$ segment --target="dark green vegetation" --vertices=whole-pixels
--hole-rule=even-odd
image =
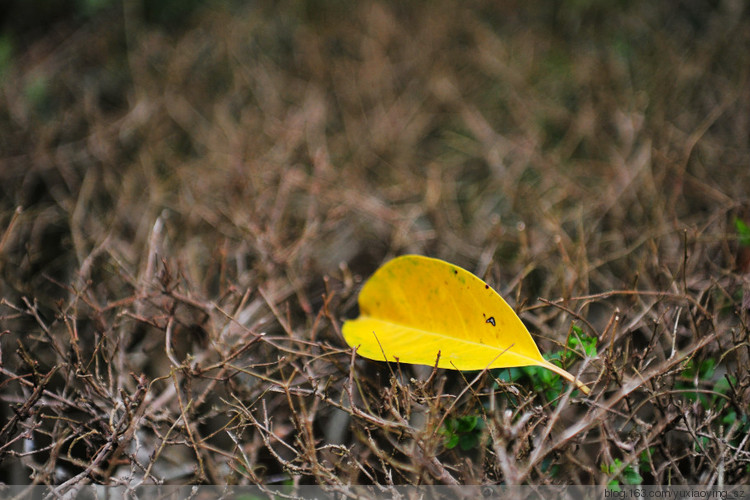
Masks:
[[[750,304],[750,17],[744,2],[516,2],[360,2],[259,2],[248,8],[214,1],[203,8],[139,8],[140,2],[78,2],[75,13],[46,20],[40,31],[28,17],[0,37],[0,356],[0,482],[73,485],[84,482],[295,483],[592,483],[729,484],[748,481],[750,462],[750,341],[747,321]],[[514,305],[539,344],[593,389],[590,397],[533,370],[462,373],[372,362],[352,356],[339,333],[342,319],[355,316],[358,287],[382,262],[401,253],[420,253],[451,261],[483,277]]]

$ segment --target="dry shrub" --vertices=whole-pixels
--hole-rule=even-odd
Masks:
[[[741,4],[661,6],[563,2],[551,7],[372,2],[347,6],[331,1],[308,11],[299,3],[197,11],[183,27],[168,30],[144,21],[138,9],[110,12],[92,23],[64,24],[20,51],[3,77],[0,259],[3,427],[0,431],[1,482],[53,484],[62,491],[80,484],[201,483],[387,484],[625,482],[727,484],[746,481],[750,458],[748,407],[748,238],[742,226],[748,219],[748,20]],[[355,315],[358,286],[380,263],[400,253],[422,253],[450,260],[483,276],[516,306],[547,353],[579,334],[598,339],[596,355],[577,357],[570,369],[595,388],[589,399],[562,387],[542,389],[531,375],[511,383],[506,372],[465,374],[368,362],[351,354],[339,333],[342,320]],[[467,436],[469,446],[448,447],[452,432]]]

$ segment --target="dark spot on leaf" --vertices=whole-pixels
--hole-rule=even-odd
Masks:
[[[486,323],[490,323],[493,327],[497,325],[496,324],[494,317],[493,318],[492,316],[487,319],[486,318]]]
[[[455,269],[453,269],[454,274],[458,274],[457,270]]]
[[[489,287],[489,285],[485,284],[485,289],[488,289]]]

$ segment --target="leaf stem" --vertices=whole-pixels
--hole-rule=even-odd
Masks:
[[[589,395],[591,391],[589,387],[584,384],[573,375],[560,367],[544,359],[540,364],[540,365],[552,371],[573,383],[586,395]]]

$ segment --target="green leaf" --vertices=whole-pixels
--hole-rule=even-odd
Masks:
[[[741,246],[750,246],[750,227],[741,219],[735,216],[734,222],[735,228],[738,234],[738,241]]]
[[[479,415],[469,415],[456,418],[448,418],[438,432],[444,436],[444,446],[448,449],[452,449],[459,445],[462,450],[466,451],[475,447],[479,444],[484,422]]]
[[[656,447],[650,447],[642,451],[639,456],[639,463],[640,461],[639,470],[642,472],[646,472],[650,471],[650,463],[654,454],[656,451]]]
[[[456,431],[460,433],[464,433],[469,432],[473,430],[477,427],[477,422],[481,420],[476,416],[466,416],[464,417],[460,417],[457,421]]]
[[[616,479],[612,479],[614,480],[609,481],[608,486],[610,490],[618,492],[621,492],[622,490],[620,486],[618,481]]]
[[[580,349],[589,357],[596,357],[598,353],[597,350],[597,337],[585,335],[580,327],[576,325],[572,325],[572,333],[569,338],[568,345],[571,349]]]
[[[444,443],[445,448],[450,449],[452,449],[456,447],[459,443],[460,438],[459,435],[454,433],[449,435],[450,436],[446,436],[446,439]]]
[[[637,485],[641,484],[643,480],[638,471],[634,467],[629,465],[625,469],[622,474],[625,484],[632,485]]]
[[[559,472],[559,465],[555,463],[552,457],[548,456],[543,459],[541,466],[541,471],[546,474],[552,477],[556,477]]]
[[[629,485],[636,485],[641,484],[643,480],[638,471],[633,465],[628,465],[623,467],[623,462],[619,459],[614,459],[613,463],[608,465],[603,463],[600,467],[602,471],[609,475],[616,475],[607,485],[610,487],[616,486],[618,492],[620,483],[623,483]]]
[[[480,435],[479,433],[468,433],[461,436],[459,441],[460,447],[463,451],[467,451],[472,449],[476,447],[479,443],[479,439]]]

